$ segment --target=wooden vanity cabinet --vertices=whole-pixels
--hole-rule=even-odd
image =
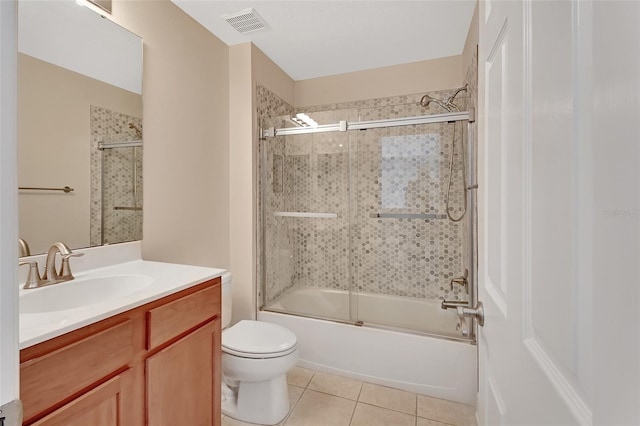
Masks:
[[[132,424],[132,410],[130,406],[133,402],[132,393],[132,371],[125,371],[102,384],[78,397],[66,405],[31,425],[38,426],[55,426],[62,425],[69,426],[114,425],[123,426]]]
[[[219,316],[220,310],[220,286],[205,289],[148,311],[147,315],[149,329],[147,346],[154,354],[146,358],[145,363],[147,373],[146,392],[149,425],[213,425],[220,421],[220,409],[219,404],[212,405],[212,401],[220,402],[221,333]],[[217,309],[218,315],[213,321],[206,322],[211,318],[210,311]],[[183,330],[194,330],[184,336]]]
[[[216,424],[214,420],[220,418],[220,413],[217,407],[212,409],[213,398],[218,398],[220,386],[213,368],[214,362],[219,358],[216,354],[216,342],[219,336],[218,325],[216,321],[202,327],[163,349],[145,360],[148,375],[147,388],[148,425],[209,425]]]
[[[220,277],[180,292],[28,348],[21,351],[20,379],[25,425],[51,426],[86,425],[96,426],[117,425],[220,425],[221,340],[220,319],[221,308]]]

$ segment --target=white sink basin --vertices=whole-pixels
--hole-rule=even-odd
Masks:
[[[154,281],[150,276],[134,274],[124,274],[122,275],[112,275],[87,278],[81,278],[45,287],[40,289],[28,290],[20,296],[20,313],[32,314],[37,313],[53,312],[84,307],[114,299],[134,293],[149,287]]]

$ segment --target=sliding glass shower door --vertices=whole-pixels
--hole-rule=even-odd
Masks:
[[[102,148],[101,153],[101,177],[100,181],[101,207],[101,245],[140,240],[142,239],[142,148],[141,144],[133,146],[124,146],[120,147],[113,143],[109,148]]]
[[[466,184],[466,122],[446,121],[335,131],[320,129],[297,130],[308,133],[274,135],[260,141],[261,241],[260,264],[264,309],[311,317],[416,331],[455,338],[470,336],[470,322],[458,318],[455,310],[440,309],[441,298],[462,305],[472,300],[470,234]]]
[[[350,288],[352,269],[350,258],[350,136],[346,131],[273,137],[261,141],[262,219],[263,252],[261,257],[263,278],[264,304],[273,310],[341,321],[353,321],[355,313],[350,306]]]
[[[454,312],[442,311],[439,307],[440,298],[451,300],[468,300],[467,290],[457,285],[450,289],[451,278],[464,275],[465,223],[450,221],[446,209],[455,218],[463,215],[464,199],[462,149],[462,125],[447,122],[363,130],[357,132],[357,148],[354,152],[355,162],[352,197],[353,221],[352,232],[354,264],[359,266],[354,272],[353,280],[357,289],[358,321],[443,335],[459,335],[456,329],[457,319]],[[450,166],[452,148],[454,161]]]

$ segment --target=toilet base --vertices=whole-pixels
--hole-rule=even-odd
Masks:
[[[252,382],[240,381],[238,388],[231,388],[233,394],[223,391],[222,412],[225,415],[238,420],[251,423],[257,423],[267,425],[275,425],[284,419],[288,412],[290,407],[288,396],[288,388],[286,379],[286,375],[281,375],[270,380],[258,382]],[[223,382],[223,389],[226,385]]]

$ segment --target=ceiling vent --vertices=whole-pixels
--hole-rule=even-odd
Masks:
[[[262,17],[252,8],[248,8],[231,14],[222,15],[222,18],[230,24],[234,29],[243,34],[269,29],[269,27]]]

